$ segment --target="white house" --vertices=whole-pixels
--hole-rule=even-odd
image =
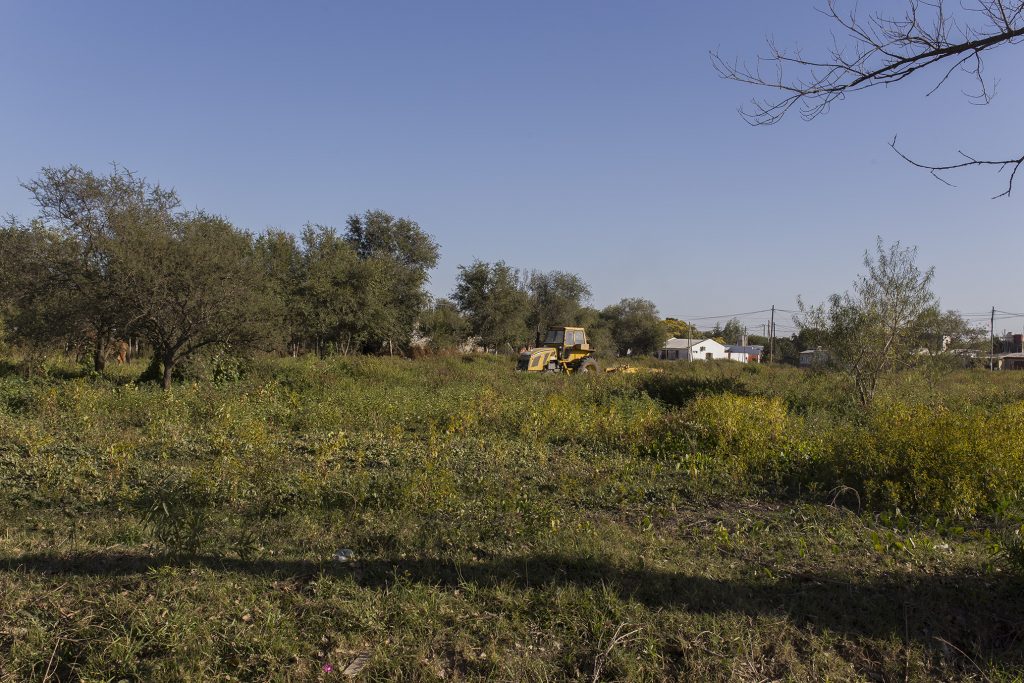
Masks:
[[[726,347],[728,358],[739,362],[750,363],[760,363],[764,347],[760,345],[731,345]]]
[[[670,338],[658,353],[658,358],[668,360],[709,360],[728,359],[729,357],[726,347],[713,339],[695,340],[690,340],[678,338]]]

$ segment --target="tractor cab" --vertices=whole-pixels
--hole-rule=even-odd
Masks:
[[[547,332],[543,340],[539,345],[520,354],[516,369],[529,372],[561,372],[569,374],[576,372],[593,372],[597,370],[597,364],[593,357],[594,352],[586,336],[584,328],[576,327],[551,327]]]
[[[541,346],[558,350],[559,357],[565,359],[569,357],[575,352],[585,352],[589,355],[591,350],[583,328],[563,327],[554,327],[549,329]]]

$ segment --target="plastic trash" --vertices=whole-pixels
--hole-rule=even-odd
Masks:
[[[336,551],[333,557],[334,560],[342,563],[355,561],[355,554],[353,550],[347,548],[343,548]]]

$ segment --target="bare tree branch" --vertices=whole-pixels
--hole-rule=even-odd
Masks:
[[[919,162],[909,157],[897,147],[895,137],[889,145],[901,158],[915,167],[928,170],[932,176],[947,185],[954,186],[940,174],[944,172],[958,170],[974,167],[994,166],[1000,173],[1010,168],[1010,173],[1006,190],[1005,190],[992,198],[1008,197],[1012,193],[1016,174],[1024,162],[1024,156],[1013,159],[997,160],[982,160],[974,158],[961,151],[957,152],[966,160],[961,162],[942,165],[932,165]]]
[[[928,96],[948,82],[955,72],[965,73],[975,84],[976,90],[963,93],[975,104],[988,104],[995,95],[995,82],[986,78],[984,56],[995,48],[1024,41],[1024,0],[962,0],[954,5],[946,0],[907,0],[903,16],[879,13],[863,16],[854,8],[848,11],[840,10],[840,0],[829,0],[821,12],[837,26],[844,38],[833,33],[831,46],[821,58],[810,59],[798,47],[790,51],[780,48],[772,38],[767,39],[768,55],[758,57],[752,65],[738,60],[727,61],[716,51],[711,53],[712,65],[723,78],[776,91],[776,97],[753,98],[749,105],[740,109],[741,116],[752,125],[769,125],[777,122],[796,106],[804,120],[811,120],[828,111],[832,103],[860,90],[899,83],[918,72],[934,67],[941,70]],[[917,162],[896,148],[894,139],[891,147],[906,161],[929,172],[944,183],[941,172],[993,165],[999,170],[1011,169],[1007,189],[996,197],[1011,195],[1014,177],[1022,162],[1018,159],[990,160],[966,156],[965,162],[934,165]]]

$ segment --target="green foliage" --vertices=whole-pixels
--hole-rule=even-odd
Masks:
[[[527,317],[527,324],[529,328],[542,334],[551,326],[570,326],[580,323],[581,309],[592,293],[589,286],[576,274],[559,271],[544,272],[532,271],[526,279],[530,300],[530,311]]]
[[[265,279],[256,255],[252,237],[239,231],[222,219],[201,213],[180,215],[169,221],[139,225],[112,247],[119,276],[127,285],[124,296],[129,309],[134,313],[133,329],[146,338],[163,366],[162,387],[169,388],[177,364],[205,347],[230,345],[240,349],[257,347],[272,335],[266,307]]]
[[[916,265],[916,248],[902,248],[898,241],[887,248],[879,237],[874,253],[866,252],[864,256],[865,273],[858,276],[849,292],[830,296],[827,306],[809,307],[800,302],[801,314],[795,319],[801,330],[814,331],[814,336],[819,336],[833,362],[853,378],[861,402],[866,405],[873,400],[880,381],[895,371],[909,366],[914,362],[923,337],[930,337],[931,323],[938,315],[936,298],[930,287],[935,274],[933,267],[923,272]]]
[[[413,332],[417,317],[428,301],[428,296],[424,289],[429,271],[435,267],[439,256],[439,249],[432,237],[415,222],[407,218],[396,218],[383,211],[376,210],[348,217],[346,238],[369,273],[369,282],[364,287],[365,307],[372,311],[365,321],[363,350],[372,351],[379,350],[386,344],[393,351],[395,345],[405,348]]]
[[[420,316],[420,330],[423,336],[429,339],[429,345],[432,350],[436,351],[456,348],[465,342],[469,336],[469,323],[462,315],[454,303],[446,299],[439,299],[426,309]]]
[[[737,318],[731,318],[723,327],[720,323],[716,323],[713,329],[706,334],[723,344],[740,344],[747,330]]]
[[[8,328],[19,342],[37,345],[54,345],[58,340],[91,354],[95,370],[102,370],[115,335],[123,334],[137,313],[126,299],[135,283],[123,271],[123,245],[128,239],[169,221],[179,202],[177,195],[115,165],[109,175],[98,175],[76,166],[42,169],[38,177],[24,184],[39,208],[39,216],[27,226],[12,221],[0,234],[0,269],[7,273],[0,283],[12,323]]]
[[[46,169],[26,185],[40,211],[27,225],[10,218],[0,229],[0,316],[6,336],[29,349],[73,348],[79,357],[91,356],[96,372],[104,370],[106,361],[124,340],[143,338],[159,359],[163,387],[169,387],[180,363],[207,346],[230,345],[239,350],[278,350],[294,355],[311,350],[319,354],[407,350],[419,315],[429,299],[424,287],[438,258],[438,245],[414,221],[374,210],[349,217],[344,235],[326,226],[307,226],[299,240],[284,231],[270,230],[257,238],[202,210],[180,211],[178,195],[116,166],[105,176],[73,166]]]
[[[652,302],[639,298],[627,298],[602,310],[600,315],[610,330],[612,339],[619,355],[633,354],[640,355],[652,353],[661,348],[667,337],[656,307]]]
[[[684,321],[673,318],[667,318],[662,321],[662,324],[666,338],[678,338],[682,339],[689,338],[695,338],[701,334],[698,329],[694,326]]]
[[[418,360],[361,356],[253,358],[228,382],[181,382],[167,392],[129,382],[144,361],[93,378],[66,360],[48,359],[49,377],[0,376],[0,590],[0,667],[13,680],[40,678],[54,650],[63,659],[61,679],[318,678],[325,662],[339,669],[365,650],[373,653],[365,675],[383,680],[436,677],[550,679],[726,680],[753,661],[765,677],[795,680],[901,678],[910,664],[923,678],[956,679],[974,670],[965,659],[942,653],[933,636],[937,622],[950,642],[975,642],[979,665],[994,678],[1021,665],[999,628],[1021,612],[1017,572],[1021,449],[1014,443],[1024,411],[1024,387],[1010,375],[962,371],[935,380],[907,372],[865,411],[841,375],[726,363],[675,364],[646,360],[662,372],[585,377],[515,374],[507,357],[440,355]],[[201,354],[203,375],[234,367],[231,355]],[[352,563],[331,560],[338,548],[354,549]]]
[[[480,338],[482,344],[487,348],[502,350],[513,349],[532,340],[532,335],[527,326],[527,316],[529,312],[529,295],[520,282],[519,273],[502,261],[491,264],[475,260],[470,266],[459,266],[456,287],[452,297],[459,309],[469,322],[471,334]]]
[[[967,519],[979,512],[992,513],[1009,504],[1018,504],[1024,491],[1024,444],[1019,440],[1024,426],[1024,403],[1011,404],[994,410],[975,407],[951,409],[940,406],[914,405],[889,400],[878,402],[867,414],[863,425],[838,430],[833,453],[833,465],[843,483],[863,493],[867,502],[877,508],[891,509],[895,508],[918,513],[939,513]]]
[[[207,482],[192,472],[173,474],[156,483],[151,484],[151,488],[145,491],[138,501],[143,522],[150,527],[154,538],[172,553],[196,554],[208,543],[212,509],[214,505]]]

